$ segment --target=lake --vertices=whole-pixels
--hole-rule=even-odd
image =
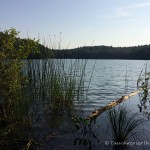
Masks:
[[[107,104],[120,98],[125,95],[137,90],[137,81],[142,70],[147,61],[143,60],[108,60],[102,59],[104,60],[85,60],[85,62],[82,60],[78,60],[84,62],[78,64],[84,65],[80,68],[85,67],[84,80],[85,81],[84,86],[84,97],[81,97],[83,101],[81,104],[77,102],[76,105],[82,105],[84,116],[86,116],[96,109],[98,109]],[[62,128],[65,127],[61,125],[61,129],[55,128],[49,131],[55,133],[56,137],[48,142],[45,146],[46,147],[50,148],[50,146],[54,147],[54,148],[62,150],[62,149],[66,150],[77,149],[88,149],[83,145],[78,145],[74,146],[73,143],[75,139],[82,137],[82,133],[75,130],[72,131],[72,127]],[[106,145],[105,142],[107,141],[111,142],[112,138],[111,134],[110,125],[107,119],[106,113],[104,113],[96,119],[96,123],[93,127],[93,130],[101,140],[100,144],[90,137],[91,133],[88,138],[94,142],[92,150],[107,149],[112,149],[113,144]],[[131,98],[122,104],[136,112],[146,120],[147,120],[146,116],[142,113],[139,112],[139,108],[137,106],[140,102],[139,98],[137,93],[137,95]],[[140,127],[142,131],[140,134],[140,138],[136,139],[140,142],[144,141],[148,141],[150,133],[149,126],[150,125],[149,121],[147,125],[143,124]],[[64,72],[67,73],[67,68],[73,65],[76,60],[71,60],[53,60],[55,65],[59,61],[65,62]],[[39,67],[32,66],[34,70],[42,68],[42,60],[32,60],[37,61],[36,64],[39,64]],[[141,149],[141,146],[147,149],[148,143],[146,146],[144,145],[132,147],[132,148]],[[49,122],[51,125],[53,120],[54,122],[55,115],[54,118]],[[47,128],[44,132],[48,133]],[[131,141],[135,140],[133,137]],[[59,70],[61,68],[58,68],[58,72]]]
[[[83,108],[86,113],[84,114],[89,114],[96,109],[100,108],[111,102],[120,98],[124,95],[126,95],[137,90],[137,81],[142,70],[147,61],[143,60],[88,60],[87,63],[85,73],[85,83],[86,87],[90,86],[89,87],[85,101],[83,104]],[[106,118],[106,112],[96,119],[96,126],[100,126],[94,129],[96,134],[102,139],[102,140],[101,144],[99,144],[95,143],[93,150],[103,149],[112,149],[112,145],[110,144],[111,138],[111,131],[109,130],[109,126]],[[150,122],[149,121],[140,126],[140,132],[139,130],[140,136],[135,140],[141,143],[146,143],[140,145],[136,144],[131,146],[131,149],[150,149],[148,148],[150,144],[148,139],[149,139],[150,130],[149,129]],[[137,94],[122,104],[134,112],[140,114],[138,115],[147,120],[146,116],[139,112],[138,104],[140,104],[140,102],[138,94]],[[109,145],[104,144],[107,141],[109,141]],[[136,139],[130,139],[132,142]]]
[[[85,72],[85,77],[87,81],[89,81],[91,76],[91,78],[91,79],[87,96],[87,100],[84,104],[84,109],[90,111],[91,111],[105,105],[110,102],[116,100],[124,95],[128,94],[136,90],[137,90],[137,81],[141,71],[144,66],[146,62],[145,60],[88,60]],[[87,82],[86,86],[89,83]],[[92,70],[93,71],[93,75],[92,72]],[[92,74],[92,78],[91,75],[91,73]]]

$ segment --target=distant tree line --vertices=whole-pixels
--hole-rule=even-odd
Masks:
[[[67,59],[130,59],[145,60],[149,60],[150,58],[150,45],[143,45],[128,47],[121,47],[103,46],[105,45],[99,46],[88,46],[80,47],[72,49],[62,49],[64,50],[56,49],[50,49],[47,47],[39,43],[39,41],[37,41],[30,39],[22,39],[18,37],[20,36],[16,36],[16,37],[13,49],[15,49],[15,53],[18,53],[18,55],[25,55],[27,52],[28,56],[27,58],[34,59],[50,58]],[[0,37],[2,42],[0,42],[0,52],[1,52],[5,51],[6,53],[10,51],[7,47],[9,46],[6,46],[5,48],[1,46],[3,42],[7,41],[8,39],[9,38],[4,39],[4,38],[7,34],[5,33],[7,30],[4,32],[0,31]],[[31,46],[32,45],[36,45],[38,51],[32,50],[33,49]],[[11,29],[13,33],[16,30],[12,29]],[[22,50],[22,47],[27,47],[23,49],[25,50]],[[29,49],[31,49],[29,54],[28,51]],[[3,36],[3,40],[2,38]]]
[[[103,46],[91,46],[81,47],[73,49],[57,50],[52,50],[54,57],[57,58],[75,59],[130,59],[145,60],[149,60],[150,58],[150,45],[143,45],[141,46],[125,47],[121,47]]]

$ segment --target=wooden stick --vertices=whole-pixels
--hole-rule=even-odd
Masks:
[[[110,109],[121,103],[126,100],[140,92],[142,89],[140,89],[138,90],[133,92],[125,96],[123,96],[119,99],[115,101],[109,103],[105,106],[101,107],[101,108],[94,111],[88,116],[85,118],[88,120],[92,120],[99,116],[101,114],[105,111]]]

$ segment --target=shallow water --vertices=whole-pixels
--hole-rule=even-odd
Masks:
[[[118,99],[125,95],[137,90],[137,81],[140,73],[146,61],[142,60],[88,60],[86,65],[85,74],[85,90],[88,86],[87,96],[83,97],[84,103],[82,103],[85,116],[89,114],[94,110],[106,105],[108,103]],[[47,141],[47,145],[44,145],[45,149],[58,149],[62,150],[62,149],[66,150],[77,149],[88,149],[88,147],[81,145],[73,146],[74,139],[81,137],[81,134],[75,130],[73,132],[71,127],[63,130],[63,128],[59,130],[57,129],[49,132],[51,133],[55,133],[56,136]],[[92,150],[106,149],[113,149],[111,144],[108,145],[104,143],[107,141],[111,142],[110,130],[108,130],[109,126],[106,118],[106,113],[104,113],[99,117],[97,118],[94,131],[100,139],[102,139],[100,143],[96,142],[98,140],[92,139],[93,145]],[[139,108],[138,110],[137,104],[139,104],[139,98],[137,94],[122,104],[143,116],[146,120],[146,118],[143,114],[139,113]],[[148,125],[141,125],[141,129],[142,129],[140,137],[139,142],[148,141],[150,133],[148,127],[150,124],[148,121]],[[68,66],[75,60],[65,60],[66,66]],[[137,146],[132,149],[141,149],[141,146]],[[147,149],[147,145],[141,145]],[[54,61],[59,61],[58,59]]]

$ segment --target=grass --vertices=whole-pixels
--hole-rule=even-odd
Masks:
[[[129,140],[129,139],[137,134],[138,128],[141,124],[144,121],[141,118],[140,119],[136,113],[132,113],[130,109],[129,111],[126,107],[123,106],[119,106],[117,110],[115,109],[111,109],[113,110],[108,111],[108,117],[112,133],[113,141],[118,142],[124,142]],[[126,145],[120,145],[116,147],[119,148],[126,148]]]
[[[13,95],[13,101],[7,101],[7,104],[3,105],[2,110],[5,110],[6,118],[1,116],[2,123],[5,124],[6,122],[6,128],[0,127],[1,131],[0,144],[1,149],[8,146],[11,149],[18,149],[30,147],[29,149],[35,145],[33,141],[29,140],[30,139],[38,138],[33,136],[37,134],[32,131],[39,132],[35,129],[36,127],[43,128],[61,128],[67,121],[70,125],[72,116],[77,114],[81,108],[77,107],[77,103],[79,103],[84,93],[81,91],[84,86],[84,72],[86,61],[72,60],[66,62],[66,60],[46,59],[41,60],[25,60],[25,64],[21,71],[16,78],[19,82],[18,87],[14,89],[15,91]],[[21,82],[20,78],[23,77],[27,82]],[[11,140],[13,135],[15,140]],[[8,108],[4,106],[9,106],[9,110]],[[30,134],[33,133],[33,135]]]
[[[45,114],[46,115],[42,117],[46,117],[49,116],[49,117],[53,116],[52,113],[56,114],[60,113],[61,114],[65,111],[69,111],[70,114],[74,113],[75,109],[76,111],[75,105],[80,99],[81,94],[80,89],[82,85],[83,87],[83,74],[80,69],[81,69],[79,63],[81,63],[77,60],[74,60],[74,62],[69,62],[69,66],[65,61],[67,60],[44,59],[46,60],[38,60],[28,61],[27,68],[26,72],[29,79],[28,91],[29,91],[30,96],[34,102],[34,107],[33,105],[34,112],[41,110],[41,114]]]
[[[139,77],[137,81],[137,88],[142,88],[142,91],[139,93],[140,103],[138,106],[139,106],[140,112],[143,111],[145,111],[148,107],[149,103],[148,102],[150,101],[149,94],[149,86],[150,72],[148,70],[148,63],[146,63],[141,71],[139,75]]]

